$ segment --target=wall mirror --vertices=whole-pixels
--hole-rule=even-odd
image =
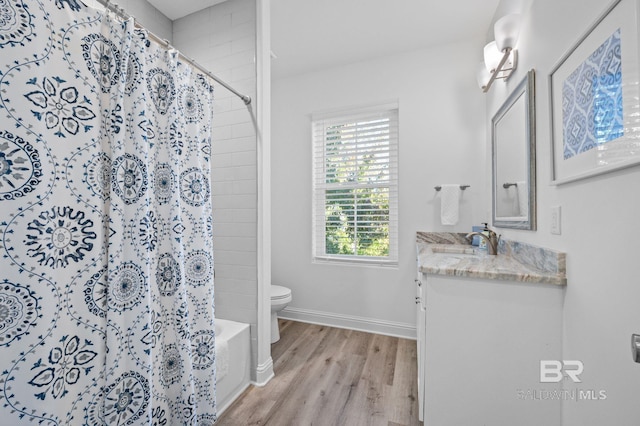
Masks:
[[[534,72],[532,68],[509,96],[494,116],[492,122],[493,215],[493,225],[497,227],[536,230],[535,118],[535,91]]]

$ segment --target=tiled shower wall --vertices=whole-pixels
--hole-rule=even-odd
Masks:
[[[122,8],[130,15],[134,16],[136,20],[146,27],[150,31],[161,38],[171,40],[172,36],[172,21],[152,5],[145,0],[118,0],[117,5]],[[104,9],[97,0],[84,0],[87,5],[101,9]]]
[[[214,217],[214,246],[216,317],[251,324],[252,366],[256,368],[257,352],[257,156],[256,148],[255,107],[247,108],[241,99],[219,85],[215,85],[212,145],[212,186]],[[185,55],[192,58],[243,94],[256,98],[256,0],[230,0],[177,20],[173,21],[173,44]]]

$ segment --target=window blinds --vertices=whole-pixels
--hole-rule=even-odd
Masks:
[[[362,261],[384,263],[397,263],[398,249],[398,109],[386,107],[329,117],[313,118],[312,128],[313,136],[313,192],[314,258],[323,260]]]

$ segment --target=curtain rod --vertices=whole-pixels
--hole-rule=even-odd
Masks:
[[[180,52],[178,52],[181,59],[199,70],[211,78],[231,92],[241,98],[247,106],[251,104],[251,99],[249,96],[241,94],[225,82],[216,76],[193,59],[187,57]],[[122,8],[115,4],[110,2],[110,0],[96,0],[107,9],[115,13],[121,18],[127,20],[132,17]],[[167,48],[171,48],[173,47],[169,41],[161,38],[150,31],[136,20],[137,19],[133,18],[136,26],[145,30],[150,38]]]

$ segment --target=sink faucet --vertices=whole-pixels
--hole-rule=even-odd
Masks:
[[[489,236],[481,232],[472,232],[466,235],[466,239],[470,241],[472,240],[473,236],[478,236],[486,240],[488,255],[497,255],[499,238],[497,234],[492,230],[485,227],[484,233],[488,231]]]

